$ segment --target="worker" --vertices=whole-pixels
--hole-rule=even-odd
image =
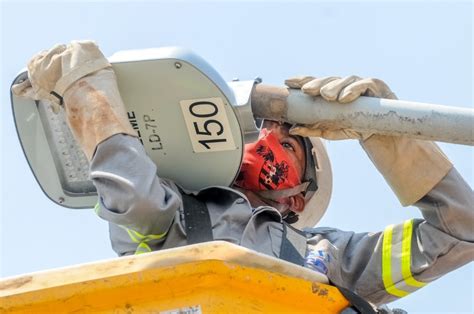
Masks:
[[[407,295],[449,272],[474,260],[474,218],[473,191],[434,143],[409,138],[366,134],[332,125],[293,126],[277,121],[264,121],[258,142],[246,145],[241,172],[232,187],[211,187],[198,191],[185,191],[174,183],[156,176],[157,166],[146,154],[127,118],[112,68],[93,42],[74,42],[68,45],[58,45],[33,57],[28,65],[29,79],[11,88],[15,94],[36,99],[48,99],[56,108],[63,103],[70,128],[90,162],[90,175],[99,193],[98,216],[110,222],[110,233],[113,249],[121,256],[164,249],[209,240],[224,240],[313,269],[326,275],[336,285],[350,290],[373,304],[383,304]],[[314,169],[315,161],[309,137],[321,137],[332,140],[357,139],[397,196],[403,206],[414,205],[420,209],[424,219],[414,219],[388,226],[382,231],[374,233],[358,233],[323,227],[314,227],[314,220],[303,220],[307,228],[302,231],[290,225],[313,210],[306,205],[322,186]],[[321,96],[331,102],[348,103],[362,95],[373,97],[396,98],[386,84],[380,80],[352,76],[344,78],[333,77],[323,78],[303,77],[286,80],[287,87],[299,89],[312,96]],[[197,214],[198,220],[189,217]]]

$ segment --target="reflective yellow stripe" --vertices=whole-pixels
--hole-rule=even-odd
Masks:
[[[146,243],[142,242],[137,246],[136,252],[135,250],[135,255],[146,253],[148,253],[152,251],[151,249]]]
[[[142,235],[142,234],[134,230],[127,228],[123,226],[119,226],[121,227],[126,230],[126,231],[131,239],[134,243],[147,242],[154,240],[158,240],[166,236],[166,232],[159,234]],[[95,213],[98,214],[101,208],[100,206],[100,202],[97,202],[94,208]]]
[[[146,236],[134,230],[127,228],[123,226],[119,226],[126,230],[130,238],[134,243],[149,242],[153,240],[158,240],[166,236],[166,232],[165,232],[161,234],[153,235],[154,234],[146,235]]]
[[[140,242],[134,235],[131,229],[125,228],[124,226],[124,228],[133,242],[136,243],[140,243]]]
[[[383,235],[382,258],[382,277],[385,289],[390,294],[394,295],[398,297],[403,297],[409,294],[408,292],[396,288],[392,280],[392,264],[391,260],[392,250],[392,243],[393,225],[388,225],[385,230]]]
[[[148,235],[145,237],[147,242],[153,240],[157,240],[162,238],[166,235],[166,231],[165,233],[154,235],[153,234],[149,235]]]
[[[94,208],[95,213],[98,215],[100,210],[100,206],[99,202],[97,202]]]
[[[127,229],[128,232],[133,234],[136,239],[139,239],[139,242],[148,242],[153,240],[157,240],[163,238],[166,234],[166,232],[161,234],[153,235],[154,234],[147,235],[143,235],[136,231],[131,229]]]
[[[404,222],[403,229],[402,253],[401,259],[402,269],[402,273],[404,281],[409,285],[415,287],[420,288],[426,285],[426,283],[420,282],[413,278],[411,271],[411,248],[413,225],[413,220],[408,220]]]

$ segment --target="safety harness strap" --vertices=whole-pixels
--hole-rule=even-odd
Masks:
[[[338,286],[331,282],[332,285],[336,286],[343,296],[348,300],[352,307],[344,309],[341,313],[346,314],[353,313],[372,314],[376,314],[377,312],[372,305],[365,300],[354,292],[342,287]]]
[[[290,226],[290,225],[283,221],[283,233],[281,246],[280,251],[280,259],[293,263],[300,266],[304,266],[305,262],[305,258],[307,246],[306,240],[306,234],[303,232]]]
[[[208,209],[205,203],[201,201],[194,196],[182,193],[183,203],[184,218],[186,233],[187,240],[188,244],[194,244],[204,242],[213,241],[212,226]]]

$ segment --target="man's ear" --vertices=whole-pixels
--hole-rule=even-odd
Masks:
[[[290,210],[294,212],[299,213],[303,211],[305,206],[305,200],[302,194],[296,194],[298,195],[291,196],[290,199]]]

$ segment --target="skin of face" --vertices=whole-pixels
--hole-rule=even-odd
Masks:
[[[266,128],[267,130],[272,131],[279,141],[283,148],[287,153],[290,159],[293,163],[300,178],[302,180],[304,175],[306,162],[306,157],[303,140],[297,136],[290,135],[289,132],[290,125],[269,120],[265,120],[262,125],[262,128]],[[305,201],[304,197],[301,192],[300,194],[283,199],[283,203],[288,205],[290,210],[296,212],[300,212],[304,211]],[[256,194],[250,191],[241,189],[238,189],[245,194],[253,207],[269,205],[265,200],[261,198]]]

